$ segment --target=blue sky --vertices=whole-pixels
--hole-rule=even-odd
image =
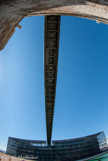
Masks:
[[[98,24],[94,21],[68,16],[61,16],[59,59],[58,66],[58,73],[56,97],[52,139],[66,139],[89,135],[103,130],[108,137],[108,44],[108,26],[104,24]],[[20,29],[16,28],[16,32],[9,41],[4,50],[0,51],[0,149],[5,149],[7,144],[8,136],[25,139],[46,140],[45,106],[44,93],[44,16],[37,16],[25,18],[19,23],[23,27]]]

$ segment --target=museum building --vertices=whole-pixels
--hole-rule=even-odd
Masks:
[[[8,142],[7,148],[7,152],[6,153],[12,156],[20,157],[22,158],[29,159],[28,157],[29,155],[30,159],[40,161],[73,161],[87,158],[98,154],[104,151],[106,151],[105,150],[107,146],[106,138],[105,137],[104,132],[100,132],[100,133],[79,138],[64,140],[58,140],[52,141],[52,143],[49,147],[46,142],[47,141],[43,141],[27,140],[9,137]]]

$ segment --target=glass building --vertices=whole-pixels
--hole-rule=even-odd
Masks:
[[[52,141],[52,145],[48,146],[46,145],[46,141],[27,140],[20,139],[9,137],[8,142],[7,148],[7,152],[6,153],[12,156],[21,157],[27,159],[31,158],[29,159],[40,161],[73,161],[83,159],[99,154],[107,148],[107,144],[104,132],[100,132],[100,133],[79,138],[64,140],[58,140]]]

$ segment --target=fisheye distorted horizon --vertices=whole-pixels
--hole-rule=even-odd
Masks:
[[[102,131],[108,136],[108,124],[107,126],[108,118],[108,79],[108,48],[107,44],[108,40],[108,26],[104,24],[98,24],[94,21],[68,16],[61,16],[60,35],[58,69],[57,88],[56,92],[55,109],[53,127],[52,139],[55,140],[75,138],[92,134]],[[46,132],[45,109],[44,86],[44,16],[36,16],[25,18],[19,23],[23,27],[20,29],[16,28],[16,31],[6,46],[4,50],[0,51],[0,126],[1,130],[0,135],[0,149],[6,149],[7,141],[9,136],[23,139],[42,140],[46,140]]]

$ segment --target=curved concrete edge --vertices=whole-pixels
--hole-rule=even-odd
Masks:
[[[95,20],[100,23],[101,22],[107,24],[108,22],[108,1],[106,0],[58,0],[51,0],[53,1],[48,0],[42,1],[44,0],[37,1],[39,0],[32,1],[34,0],[25,1],[27,0],[19,0],[15,1],[11,0],[0,1],[0,50],[2,50],[5,46],[8,41],[13,34],[15,30],[15,28],[18,24],[25,16],[42,15],[53,15],[51,14],[60,15],[68,15],[86,18],[93,20]]]
[[[14,21],[12,22],[7,21],[6,24],[3,24],[4,27],[2,27],[6,29],[3,29],[2,33],[0,35],[0,50],[4,49],[4,48],[8,42],[9,40],[15,32],[15,28],[17,27],[19,23],[24,17],[23,17],[19,19],[16,19],[15,23]]]

